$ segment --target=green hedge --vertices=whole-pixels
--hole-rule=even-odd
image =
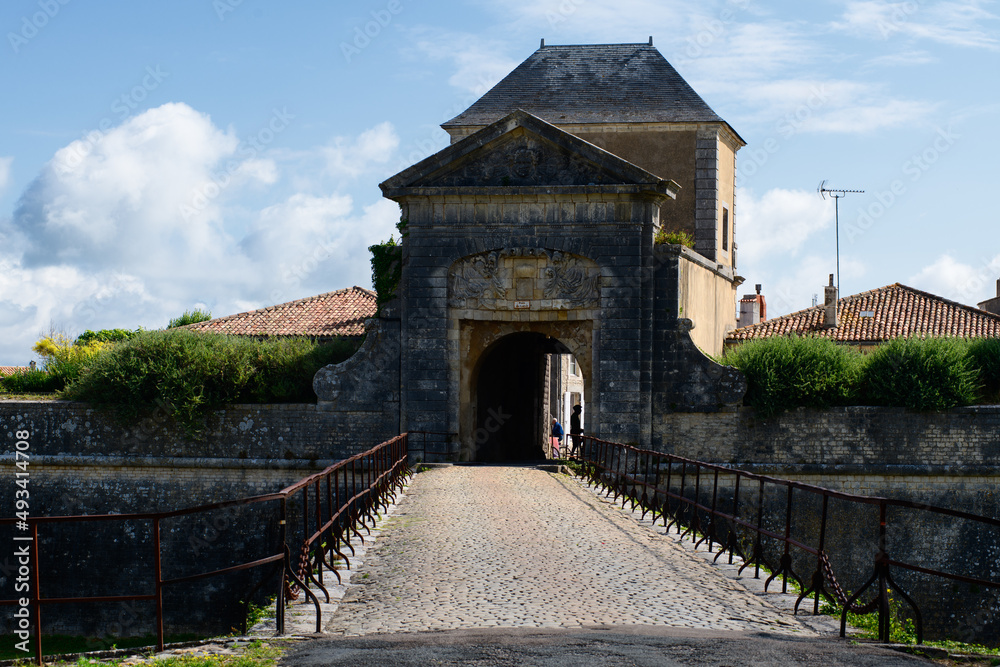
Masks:
[[[776,337],[768,339],[747,342],[729,350],[723,358],[723,363],[738,368],[747,377],[748,387],[746,400],[762,416],[766,417],[794,407],[824,407],[849,404],[854,399],[856,382],[862,361],[861,354],[852,348],[841,346],[825,338]]]
[[[980,339],[969,342],[969,355],[972,359],[973,365],[979,371],[979,382],[981,386],[981,402],[992,403],[1000,402],[1000,339]]]
[[[748,387],[745,403],[754,407],[760,415],[766,417],[788,409],[852,404],[904,407],[916,410],[942,410],[962,405],[997,402],[1000,398],[1000,338],[971,341],[954,338],[900,338],[889,341],[865,356],[849,346],[840,346],[824,338],[775,337],[742,344],[727,351],[721,362],[737,368],[747,377]]]
[[[969,353],[969,343],[963,339],[951,338],[898,338],[885,343],[872,352],[866,360],[862,377],[862,396],[866,404],[905,407],[917,410],[940,410],[975,403],[979,397],[979,374]]]
[[[125,420],[164,404],[169,405],[175,418],[191,433],[199,432],[207,411],[232,403],[314,402],[316,398],[312,388],[313,375],[323,366],[347,359],[358,347],[354,341],[343,340],[321,346],[305,339],[278,339],[258,340],[242,337],[197,333],[184,330],[149,331],[118,344],[94,360],[64,392],[66,398],[113,406]]]
[[[12,374],[7,376],[0,377],[0,389],[9,393],[22,394],[36,394],[56,392],[64,388],[65,382],[62,377],[55,376],[43,370],[29,370]]]

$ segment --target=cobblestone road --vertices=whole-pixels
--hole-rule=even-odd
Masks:
[[[785,610],[779,610],[668,537],[600,499],[574,478],[530,468],[457,466],[418,473],[352,581],[335,613],[324,623],[326,632],[350,635],[469,628],[510,627],[574,628],[609,625],[657,625],[743,632],[773,632],[812,636],[816,634]]]

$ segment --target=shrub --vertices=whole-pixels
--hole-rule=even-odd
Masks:
[[[278,339],[258,340],[242,337],[197,333],[185,330],[148,331],[115,346],[92,363],[64,393],[69,398],[114,406],[122,418],[129,419],[164,404],[170,405],[175,419],[192,434],[200,430],[205,414],[210,410],[233,403],[313,402],[312,378],[321,367],[345,360],[356,350],[354,341],[343,340],[325,345],[318,345],[306,339]]]
[[[969,342],[956,338],[896,338],[882,345],[870,354],[865,362],[861,376],[862,398],[867,404],[905,407],[916,410],[942,410],[975,402],[979,392],[979,374],[969,354]]]
[[[996,338],[978,339],[969,343],[968,353],[973,366],[977,369],[979,376],[979,382],[982,388],[981,399],[983,403],[991,403],[1000,402],[1000,339]]]
[[[72,343],[63,334],[52,334],[41,339],[35,343],[33,350],[42,357],[45,370],[53,379],[60,389],[77,378],[85,367],[91,363],[104,351],[110,347],[109,343],[97,341],[82,345]]]
[[[654,237],[654,244],[679,244],[693,249],[695,244],[693,236],[689,233],[683,230],[671,232],[667,232],[665,229],[661,228]]]
[[[51,375],[47,372],[40,370],[28,370],[23,372],[14,373],[0,378],[0,388],[7,392],[20,394],[31,393],[49,393],[57,391],[65,387],[62,379]]]
[[[134,331],[119,328],[117,329],[105,329],[97,331],[87,330],[76,339],[74,345],[88,345],[96,342],[111,343],[122,342],[140,334],[142,330],[138,329]]]
[[[192,311],[186,311],[180,316],[169,321],[166,329],[170,329],[201,322],[212,320],[211,312],[196,309]]]
[[[747,379],[748,387],[746,402],[755,408],[760,416],[767,417],[784,410],[802,406],[811,407],[823,407],[849,404],[854,396],[854,388],[861,364],[861,354],[852,348],[841,346],[825,338],[794,337],[777,337],[744,343],[725,352],[722,362],[743,372]]]

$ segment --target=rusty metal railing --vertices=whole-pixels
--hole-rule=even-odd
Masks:
[[[34,630],[32,637],[36,663],[42,665],[42,609],[51,605],[142,601],[155,603],[157,647],[162,652],[164,643],[164,619],[163,596],[164,588],[271,565],[271,571],[263,576],[254,593],[270,578],[279,573],[275,602],[277,633],[284,634],[284,615],[286,599],[294,599],[303,591],[314,604],[316,612],[316,631],[321,632],[320,601],[306,583],[312,582],[330,599],[323,581],[324,566],[340,576],[331,554],[337,555],[350,569],[350,560],[343,552],[344,547],[354,553],[350,540],[354,535],[363,541],[362,530],[370,534],[379,512],[387,508],[409,476],[407,434],[402,434],[364,452],[338,462],[283,489],[279,492],[166,512],[45,517],[29,517],[23,524],[17,519],[0,518],[0,525],[17,525],[20,531],[30,535],[30,607]],[[147,523],[152,534],[152,591],[141,595],[97,595],[72,597],[44,596],[42,587],[46,584],[39,557],[46,530],[59,523],[124,522]],[[172,556],[162,551],[161,530],[163,521],[179,517],[203,515],[224,509],[269,504],[277,504],[278,538],[275,548],[249,561],[211,571],[163,579],[164,562]],[[20,605],[16,600],[0,600],[0,606]]]
[[[1000,582],[904,562],[890,557],[888,541],[890,507],[971,522],[990,530],[1000,531],[999,519],[909,501],[839,492],[800,482],[780,479],[732,468],[584,436],[584,447],[577,460],[583,465],[584,476],[616,501],[650,515],[654,523],[661,520],[668,533],[673,526],[682,539],[687,537],[698,546],[707,543],[708,551],[718,547],[715,561],[728,552],[730,565],[736,555],[743,560],[738,572],[752,566],[757,579],[762,567],[772,570],[765,583],[765,590],[780,575],[782,579],[782,592],[786,592],[790,576],[802,590],[795,603],[794,614],[803,600],[813,595],[813,614],[819,613],[820,596],[842,607],[840,636],[845,637],[848,612],[863,614],[878,612],[878,640],[888,643],[890,634],[890,591],[896,591],[912,609],[918,644],[923,642],[923,616],[915,601],[893,578],[894,568],[984,588],[1000,589]],[[878,530],[873,569],[865,583],[851,595],[845,593],[836,578],[827,548],[831,499],[878,508]],[[809,535],[793,534],[795,509],[806,496],[819,503],[819,527]],[[816,562],[808,584],[793,572],[793,553]],[[765,560],[765,540],[781,553],[776,567],[769,567]],[[741,512],[741,492],[745,501],[748,488],[756,488],[756,503],[750,502],[751,513]],[[784,496],[783,511],[764,505],[769,492],[775,500]],[[875,596],[863,605],[856,602],[872,588]]]

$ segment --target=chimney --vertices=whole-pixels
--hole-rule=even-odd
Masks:
[[[983,310],[1000,315],[1000,279],[997,280],[997,296],[993,298],[979,303],[978,307]]]
[[[764,297],[761,293],[762,285],[755,284],[756,294],[747,294],[739,301],[739,313],[737,326],[742,327],[760,323],[766,320],[766,306]]]
[[[834,328],[838,326],[837,313],[838,292],[837,288],[834,284],[834,274],[829,274],[829,284],[825,288],[825,299],[824,306],[825,312],[824,325],[828,328]]]

